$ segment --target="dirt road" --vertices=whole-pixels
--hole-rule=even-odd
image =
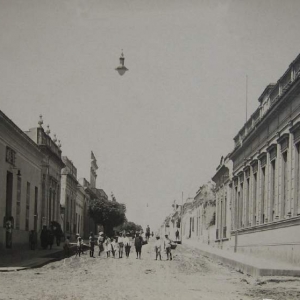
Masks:
[[[91,258],[86,254],[79,258],[74,257],[50,264],[42,268],[16,272],[0,274],[0,299],[31,299],[56,299],[81,299],[125,299],[129,300],[140,299],[152,300],[167,299],[198,299],[207,300],[262,299],[266,298],[292,300],[300,298],[299,279],[292,279],[288,282],[280,282],[258,281],[253,278],[239,273],[201,256],[199,252],[180,245],[173,253],[174,257],[173,261],[166,261],[165,254],[162,261],[154,261],[153,243],[143,247],[141,260],[136,259],[135,253],[131,253],[130,258],[114,259],[105,257],[104,252],[101,257]]]

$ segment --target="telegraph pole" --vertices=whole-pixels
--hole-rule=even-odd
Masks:
[[[247,113],[248,99],[248,75],[246,75],[246,123],[247,121]]]
[[[180,233],[181,231],[180,235],[181,245],[182,243],[182,234],[183,228],[182,230],[183,224],[182,220],[183,212],[183,191],[182,193],[182,198],[181,213],[181,219],[180,230],[181,228]]]

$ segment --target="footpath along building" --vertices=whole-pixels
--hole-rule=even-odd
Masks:
[[[277,83],[268,85],[259,98],[259,107],[239,132],[234,139],[235,147],[230,156],[233,163],[233,173],[231,201],[226,204],[231,206],[232,221],[231,242],[231,249],[243,253],[279,260],[296,264],[300,264],[300,131],[300,54],[292,63]]]

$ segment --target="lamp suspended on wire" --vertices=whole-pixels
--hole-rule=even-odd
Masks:
[[[123,52],[123,49],[120,57],[120,65],[114,70],[118,71],[119,75],[121,75],[121,76],[125,74],[126,70],[127,71],[129,70],[125,67],[124,63],[125,59]]]

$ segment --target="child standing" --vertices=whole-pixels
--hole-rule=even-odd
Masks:
[[[104,239],[103,232],[99,232],[98,243],[99,251],[98,255],[99,257],[102,251],[103,251],[103,247]]]
[[[107,258],[110,257],[111,245],[111,241],[109,237],[107,237],[104,243],[105,247],[105,250],[107,254]]]
[[[155,245],[156,259],[155,259],[156,261],[158,257],[159,257],[161,261],[161,243],[160,236],[157,236],[156,239]]]
[[[117,241],[117,237],[116,236],[113,240],[113,242],[111,244],[111,250],[114,258],[116,257],[116,253],[120,252],[119,251],[119,245]]]
[[[124,238],[122,234],[123,233],[120,233],[118,239],[119,254],[119,258],[122,258],[123,254],[124,242]]]
[[[66,257],[69,257],[70,255],[70,239],[69,241],[70,237],[68,235],[65,240],[64,247],[63,246],[64,250],[64,253]]]
[[[83,244],[82,239],[79,235],[77,241],[77,247],[76,258],[78,254],[79,256],[80,257],[82,250],[82,246]]]
[[[168,261],[169,259],[172,260],[171,246],[172,242],[169,238],[168,235],[165,235],[164,248],[166,249],[167,259]]]
[[[143,242],[143,240],[142,235],[141,237],[137,231],[136,235],[135,240],[136,256],[137,255],[136,259],[139,259],[137,258],[141,259],[141,254]]]
[[[129,238],[130,234],[128,233],[127,232],[127,236],[123,238],[123,242],[124,244],[126,257],[128,258],[130,253],[131,243],[130,239]]]
[[[89,238],[90,253],[90,257],[94,257],[94,250],[95,242],[93,233],[91,231]]]

